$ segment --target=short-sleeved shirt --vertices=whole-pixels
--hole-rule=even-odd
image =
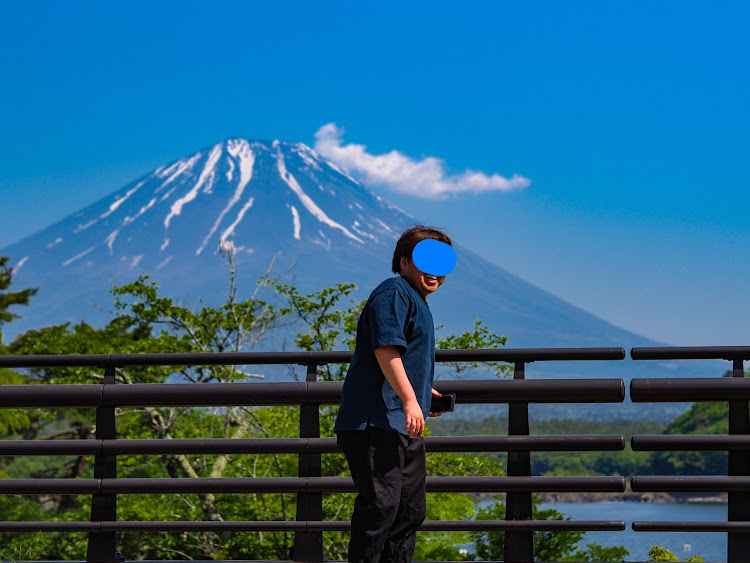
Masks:
[[[435,334],[432,316],[427,301],[401,276],[385,280],[372,293],[363,309],[358,322],[355,351],[342,389],[342,400],[335,425],[334,431],[364,430],[368,425],[405,434],[404,429],[406,422],[402,401],[385,378],[374,354],[375,349],[387,346],[396,346],[401,356],[404,367],[424,416],[428,416],[431,400],[431,392],[434,376],[434,364]]]

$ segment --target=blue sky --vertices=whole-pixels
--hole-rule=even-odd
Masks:
[[[375,190],[409,213],[446,230],[454,239],[527,280],[615,324],[666,343],[680,345],[750,345],[750,299],[744,285],[750,277],[748,211],[750,179],[750,40],[748,3],[650,2],[377,2],[133,2],[31,2],[3,4],[0,22],[0,210],[0,248],[38,231],[156,167],[231,136],[316,143],[316,133],[326,124],[336,123],[335,147],[342,157],[360,148],[360,161],[400,156],[419,173],[430,160],[456,192],[425,198],[407,192],[408,182],[384,177]],[[464,191],[466,170],[510,180],[514,174],[529,181],[505,191],[499,181],[483,192]]]

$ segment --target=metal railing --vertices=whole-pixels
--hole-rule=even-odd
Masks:
[[[636,521],[631,524],[634,531],[663,531],[724,532],[728,534],[727,547],[727,559],[729,563],[738,563],[750,560],[750,411],[748,407],[750,398],[750,379],[744,377],[743,362],[750,359],[750,347],[678,347],[656,348],[632,348],[631,357],[635,360],[697,360],[718,359],[732,362],[732,378],[636,379],[631,380],[630,395],[632,402],[697,402],[714,401],[729,402],[729,435],[634,435],[630,441],[633,451],[728,451],[728,476],[632,476],[631,487],[634,492],[728,492],[728,522],[686,522]]]
[[[88,532],[87,562],[116,562],[116,532],[154,531],[277,531],[294,532],[294,561],[323,561],[322,532],[350,530],[350,521],[323,521],[322,493],[355,491],[352,479],[321,476],[321,453],[340,451],[334,438],[320,438],[320,405],[339,403],[342,382],[316,382],[319,365],[350,362],[352,352],[274,353],[0,356],[0,368],[95,367],[105,370],[102,384],[5,385],[0,394],[0,408],[87,407],[96,408],[96,440],[0,441],[0,455],[95,455],[94,479],[1,479],[0,494],[92,495],[90,522],[0,522],[0,532]],[[473,381],[437,380],[434,386],[440,393],[455,392],[459,403],[509,403],[509,436],[426,437],[427,452],[508,451],[507,477],[427,477],[427,492],[507,492],[506,521],[424,521],[421,531],[505,531],[505,562],[533,561],[533,531],[588,531],[625,530],[624,521],[533,521],[531,495],[535,492],[624,492],[624,477],[531,477],[530,451],[618,451],[626,447],[623,435],[571,436],[529,436],[528,403],[621,403],[626,395],[623,379],[572,379],[525,380],[525,364],[538,361],[623,360],[626,354],[623,348],[567,349],[436,350],[437,362],[480,361],[506,362],[514,364],[514,379]],[[235,406],[300,405],[300,438],[226,439],[117,440],[114,407],[153,406]],[[166,521],[130,522],[117,520],[117,494],[182,493],[297,493],[296,521]],[[117,455],[170,453],[192,454],[237,453],[299,453],[298,477],[262,478],[117,478]],[[254,364],[297,364],[307,366],[306,381],[285,383],[115,384],[115,369],[133,366],[249,365]]]

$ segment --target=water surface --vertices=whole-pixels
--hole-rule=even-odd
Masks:
[[[682,560],[691,556],[700,555],[708,562],[726,562],[727,533],[663,532],[634,532],[631,527],[632,521],[727,521],[727,503],[691,503],[669,504],[626,502],[592,502],[590,503],[544,503],[542,508],[552,508],[566,514],[574,520],[624,520],[627,526],[626,530],[617,532],[586,532],[581,545],[596,543],[603,545],[622,545],[631,552],[628,561],[647,561],[649,546],[656,545],[669,549]]]

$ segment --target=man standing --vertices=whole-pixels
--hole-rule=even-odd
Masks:
[[[386,279],[371,294],[359,318],[355,350],[342,391],[342,400],[334,430],[339,444],[346,456],[358,494],[354,508],[348,558],[349,562],[411,562],[416,542],[416,531],[424,520],[426,511],[424,426],[426,416],[437,416],[429,412],[432,395],[441,396],[433,388],[435,339],[433,319],[425,298],[439,288],[455,265],[456,259],[450,238],[440,231],[419,225],[402,233],[394,252],[391,270],[400,276]]]

